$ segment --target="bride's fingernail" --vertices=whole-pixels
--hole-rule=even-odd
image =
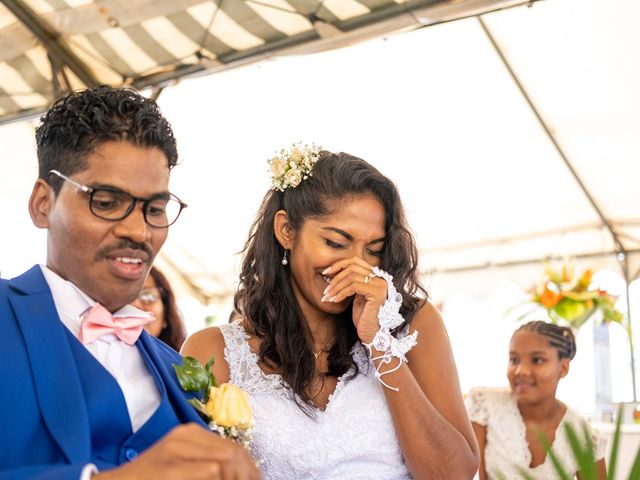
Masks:
[[[321,302],[326,302],[328,299],[328,295],[325,294],[321,299]]]
[[[329,290],[332,287],[328,286],[324,289],[323,294],[326,295]]]
[[[331,267],[327,267],[326,269],[322,271],[322,274],[325,275],[331,270]]]

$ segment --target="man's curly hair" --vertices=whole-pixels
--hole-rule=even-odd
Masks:
[[[163,151],[168,160],[168,169],[174,167],[178,160],[176,141],[169,123],[162,115],[155,101],[128,89],[118,89],[105,85],[71,93],[55,102],[49,111],[42,117],[36,131],[37,152],[39,167],[39,178],[47,180],[50,170],[55,169],[67,175],[71,175],[87,168],[87,157],[102,144],[109,141],[125,141],[140,147],[156,147]],[[51,179],[52,186],[57,194],[63,182]]]

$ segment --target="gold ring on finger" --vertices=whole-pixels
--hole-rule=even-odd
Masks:
[[[365,284],[367,284],[371,283],[373,278],[376,275],[373,273],[368,274],[370,275],[365,276],[364,281]]]

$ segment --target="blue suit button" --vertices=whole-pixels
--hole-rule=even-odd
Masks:
[[[134,449],[130,448],[125,451],[125,455],[126,459],[130,461],[135,459],[138,455],[138,452]]]

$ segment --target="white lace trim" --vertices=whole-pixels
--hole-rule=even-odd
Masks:
[[[289,389],[283,385],[279,374],[264,374],[257,364],[258,356],[251,351],[247,341],[248,337],[239,323],[220,326],[226,342],[224,354],[230,370],[231,380],[248,392],[255,419],[250,450],[259,465],[265,480],[344,480],[409,480],[411,477],[404,463],[392,420],[381,385],[375,378],[364,348],[358,342],[351,353],[361,373],[351,379],[351,371],[341,377],[324,410],[317,410],[313,416],[306,415],[294,401]]]
[[[225,341],[224,355],[230,370],[230,382],[239,386],[249,393],[256,393],[275,392],[286,400],[293,400],[293,392],[283,381],[281,375],[276,373],[270,374],[265,373],[259,366],[259,356],[251,350],[248,342],[249,336],[240,324],[240,319],[228,324],[220,325]],[[351,352],[352,356],[360,372],[366,373],[369,367],[369,359],[364,349],[360,343],[356,343]],[[346,373],[339,377],[334,391],[328,398],[327,408],[332,399],[344,388],[345,378],[350,378],[354,372],[352,368]]]
[[[387,284],[387,298],[385,302],[380,308],[378,313],[379,329],[370,343],[363,344],[368,350],[371,357],[371,362],[375,367],[375,362],[379,361],[375,371],[376,378],[387,388],[396,391],[400,389],[389,385],[382,379],[383,376],[398,370],[403,362],[407,362],[406,353],[417,344],[418,330],[408,335],[408,329],[396,337],[391,334],[391,330],[401,325],[405,320],[399,312],[402,305],[402,297],[397,291],[393,283],[393,277],[388,273],[378,267],[373,267],[372,274],[385,280]],[[391,363],[394,357],[400,360],[397,365],[385,371],[380,370],[383,366]],[[382,353],[375,357],[371,356],[373,347]]]

